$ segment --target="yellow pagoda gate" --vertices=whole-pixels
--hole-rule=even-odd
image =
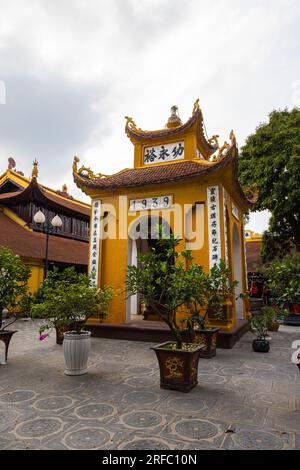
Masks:
[[[125,130],[134,147],[134,167],[109,176],[93,173],[92,169],[77,165],[80,158],[74,157],[73,170],[74,182],[92,199],[89,254],[89,271],[94,274],[95,284],[101,286],[109,284],[114,288],[116,295],[112,303],[108,322],[116,324],[127,324],[144,310],[136,295],[127,299],[125,285],[127,266],[138,263],[138,254],[148,250],[154,232],[153,228],[159,223],[180,239],[179,250],[190,249],[195,261],[204,266],[207,271],[222,259],[229,265],[233,279],[238,281],[236,294],[225,307],[226,312],[225,319],[221,323],[211,318],[208,325],[219,325],[224,332],[230,332],[248,318],[248,302],[238,296],[247,290],[243,214],[251,204],[243,192],[237,178],[238,150],[234,133],[230,132],[230,142],[219,146],[217,134],[207,139],[204,129],[203,116],[197,100],[190,118],[183,124],[180,119],[176,105],[171,108],[171,114],[165,127],[159,130],[147,131],[140,129],[131,118],[127,117]]]

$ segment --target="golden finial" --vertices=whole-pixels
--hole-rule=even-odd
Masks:
[[[36,178],[37,180],[38,174],[38,161],[35,159],[33,163],[33,167],[31,176],[33,177],[31,178]]]
[[[231,142],[231,146],[236,146],[236,137],[233,130],[231,130],[229,137]]]
[[[16,164],[14,159],[11,157],[9,157],[8,160],[8,169],[11,170],[15,169],[16,168]]]
[[[74,155],[73,166],[73,173],[77,173],[77,164],[80,160],[79,157],[75,156]]]
[[[195,101],[193,109],[193,115],[199,110],[200,110],[199,102],[199,98]]]
[[[178,114],[178,107],[175,105],[174,104],[171,108],[171,115],[168,120],[166,126],[167,128],[171,128],[178,127],[182,125],[182,122]]]

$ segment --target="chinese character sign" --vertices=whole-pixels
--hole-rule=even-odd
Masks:
[[[223,216],[224,230],[224,234],[225,252],[225,260],[228,266],[229,259],[228,256],[228,239],[227,228],[226,209],[226,192],[223,186],[222,190],[223,200]]]
[[[209,241],[209,250],[210,268],[219,263],[221,256],[221,250],[220,227],[220,221],[219,198],[219,190],[218,186],[212,186],[207,188],[208,212],[208,219]]]
[[[98,280],[99,261],[100,239],[100,231],[101,223],[100,225],[101,207],[101,200],[93,200],[92,205],[92,214],[90,224],[90,231],[89,264],[89,273],[92,277],[92,285],[97,286]]]
[[[177,143],[161,145],[160,146],[146,147],[144,150],[144,164],[146,165],[154,163],[162,163],[168,161],[173,161],[180,160],[184,159],[184,142],[177,142]]]

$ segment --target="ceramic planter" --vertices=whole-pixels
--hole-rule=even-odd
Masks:
[[[4,358],[4,362],[0,363],[1,364],[5,364],[7,363],[8,351],[10,342],[13,335],[13,334],[17,332],[17,330],[0,330],[0,341],[4,343],[5,349]]]
[[[170,346],[175,342],[167,342],[152,348],[155,352],[158,359],[160,370],[160,388],[177,390],[184,392],[188,392],[198,384],[198,365],[201,348],[199,347],[191,351],[185,350],[171,349]]]
[[[79,334],[72,332],[68,332],[64,333],[63,349],[64,353],[65,363],[65,375],[82,375],[87,373],[87,363],[90,351],[90,347],[91,341],[90,337],[92,332],[86,331]]]
[[[269,342],[267,340],[261,339],[254,339],[252,343],[253,350],[256,352],[266,353],[269,352],[270,346]]]
[[[55,326],[56,334],[56,343],[59,344],[63,344],[64,337],[64,333],[70,331],[75,330],[78,325],[80,329],[83,327],[85,322],[83,320],[82,322],[78,321],[80,322],[70,324],[68,325],[62,325],[58,326],[58,325]]]
[[[191,333],[191,339],[193,343],[199,345],[200,349],[201,347],[200,354],[200,358],[211,358],[216,355],[217,343],[217,337],[219,328],[212,328],[210,329],[196,330]]]

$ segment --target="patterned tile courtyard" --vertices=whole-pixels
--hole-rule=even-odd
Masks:
[[[65,376],[62,347],[55,344],[55,333],[42,343],[38,341],[38,325],[30,320],[15,323],[18,333],[14,335],[10,347],[8,363],[0,366],[0,449],[187,449],[300,449],[300,374],[298,368],[290,362],[292,341],[300,339],[300,328],[281,327],[278,333],[272,333],[270,354],[254,353],[251,348],[252,335],[248,332],[232,350],[218,350],[216,358],[210,360],[199,359],[199,386],[189,394],[159,389],[158,363],[149,343],[93,338],[88,375],[76,377]]]

